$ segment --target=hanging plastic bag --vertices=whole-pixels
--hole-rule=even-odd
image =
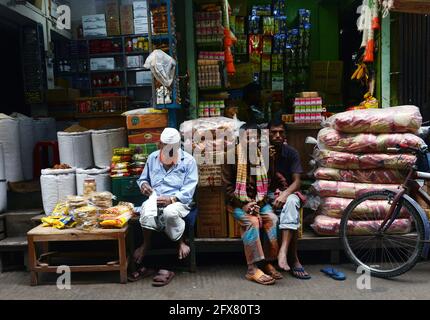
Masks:
[[[144,68],[150,69],[155,78],[165,87],[170,87],[174,79],[175,74],[176,62],[173,58],[161,50],[154,50],[148,57],[145,61]]]

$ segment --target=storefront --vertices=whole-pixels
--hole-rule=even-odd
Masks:
[[[144,168],[148,155],[158,149],[162,130],[167,127],[176,127],[192,150],[198,143],[187,140],[187,130],[202,135],[227,128],[234,132],[237,119],[243,121],[249,106],[245,105],[244,87],[257,82],[261,91],[261,113],[265,123],[279,116],[286,123],[288,143],[299,151],[304,172],[302,176],[303,190],[311,190],[322,201],[317,213],[307,208],[302,211],[301,250],[330,250],[334,263],[339,257],[340,246],[338,238],[341,215],[351,201],[363,192],[397,187],[404,179],[403,170],[414,161],[412,157],[396,161],[387,149],[402,140],[396,134],[416,133],[421,125],[421,117],[413,107],[399,110],[400,123],[408,116],[407,130],[399,129],[395,120],[391,121],[387,112],[387,121],[392,130],[368,130],[354,117],[364,110],[411,104],[419,105],[424,120],[428,120],[428,75],[419,72],[420,65],[429,70],[428,45],[422,44],[417,54],[403,49],[403,45],[417,43],[429,36],[429,19],[397,13],[423,11],[409,1],[394,1],[394,9],[372,1],[345,1],[337,0],[215,1],[159,0],[137,1],[86,1],[72,0],[67,3],[71,11],[71,30],[58,30],[58,1],[37,1],[32,4],[0,5],[0,14],[10,17],[10,23],[0,23],[0,32],[19,34],[20,42],[11,42],[12,50],[2,53],[1,63],[9,61],[4,65],[19,71],[2,90],[14,92],[0,120],[0,144],[3,148],[4,170],[0,170],[0,211],[21,210],[19,190],[40,180],[41,190],[31,188],[32,195],[40,195],[34,206],[43,205],[44,224],[61,229],[93,230],[103,227],[124,228],[130,219],[132,228],[139,228],[132,210],[128,205],[113,206],[119,202],[126,202],[140,208],[144,199],[136,182]],[[192,263],[195,268],[195,252],[242,250],[239,227],[227,210],[220,164],[199,164],[199,187],[195,198],[198,210],[197,223],[192,225]],[[321,122],[334,114],[354,109],[359,110],[338,121],[351,124],[322,129]],[[155,50],[166,53],[156,56],[163,61],[161,67],[146,60]],[[318,138],[319,145],[330,146],[315,152],[315,145],[305,143],[307,137]],[[392,135],[373,149],[370,142],[379,138],[381,134]],[[426,98],[407,86],[416,82],[427,94]],[[420,37],[411,40],[406,36],[415,30]],[[410,138],[409,145],[419,147],[421,142]],[[201,140],[202,151],[212,152]],[[0,240],[8,235],[0,228]],[[410,18],[418,21],[412,30]],[[12,52],[23,52],[18,60]],[[420,63],[410,65],[411,57]],[[405,72],[411,66],[415,73]],[[370,206],[369,211],[381,210]]]

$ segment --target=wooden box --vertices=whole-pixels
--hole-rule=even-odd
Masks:
[[[225,193],[222,187],[212,188],[199,188],[197,194],[197,203],[199,211],[197,221],[197,236],[201,238],[223,238],[227,237],[227,217],[225,201]]]
[[[202,187],[218,187],[222,186],[222,174],[221,165],[200,165],[198,169],[199,169],[199,186]]]
[[[131,115],[127,116],[127,126],[128,130],[144,129],[159,128],[163,128],[167,127],[168,123],[168,117],[167,113],[159,113],[157,114],[135,115]]]

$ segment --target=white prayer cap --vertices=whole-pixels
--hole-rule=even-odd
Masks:
[[[168,145],[175,144],[179,143],[181,141],[181,137],[179,131],[173,128],[165,128],[162,133],[160,139],[161,142]]]

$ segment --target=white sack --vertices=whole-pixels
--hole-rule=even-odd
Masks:
[[[92,131],[92,139],[93,153],[95,166],[101,168],[110,166],[113,153],[113,148],[127,147],[127,136],[125,128],[118,128],[120,129],[102,130],[96,130]]]
[[[2,116],[0,119],[0,142],[3,146],[4,159],[5,167],[5,177],[7,181],[12,182],[17,182],[23,180],[23,174],[21,164],[21,151],[19,143],[19,126],[18,121],[10,117],[6,116]]]
[[[31,118],[19,113],[14,113],[10,116],[17,119],[19,124],[19,138],[21,154],[22,170],[23,170],[24,180],[33,180],[33,152],[35,144],[34,135],[34,120]]]
[[[60,162],[64,164],[67,164],[72,167],[81,168],[85,169],[94,166],[91,136],[91,131],[87,131],[83,132],[75,132],[71,133],[65,132],[58,132],[58,142],[59,146]]]
[[[44,211],[46,215],[50,215],[58,202],[66,200],[67,196],[72,195],[76,195],[76,177],[75,172],[77,171],[74,168],[70,169],[59,170],[49,169],[45,169],[41,171],[41,175],[40,179]]]

